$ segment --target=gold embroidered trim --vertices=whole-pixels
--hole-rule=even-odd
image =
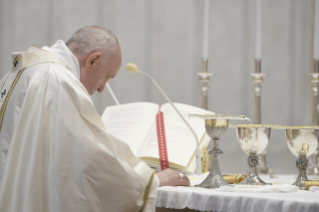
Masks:
[[[149,182],[145,189],[143,200],[143,205],[141,209],[140,208],[140,212],[142,212],[146,204],[149,194],[151,187],[154,177],[154,170],[152,170],[152,174]]]
[[[14,66],[15,68],[18,61],[19,61],[19,57],[17,56],[15,59],[14,63],[13,61],[13,66],[7,77],[4,82],[1,88],[1,91],[0,92],[2,92],[2,90],[7,80],[11,73],[14,68]]]
[[[7,95],[8,96],[6,96],[1,108],[0,113],[0,133],[1,131],[1,130],[3,122],[5,112],[7,104],[14,89],[20,77],[25,69],[23,69],[19,71],[16,76],[13,82]]]
[[[207,166],[209,165],[208,162],[208,154],[206,145],[203,145],[202,149],[201,147],[202,159],[202,173],[206,173],[207,172],[209,167]]]

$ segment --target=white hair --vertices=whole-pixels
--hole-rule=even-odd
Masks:
[[[116,57],[117,53],[117,49],[120,47],[118,41],[116,37],[110,30],[100,26],[94,25],[89,25],[79,29],[76,33],[74,33],[71,37],[66,43],[69,48],[78,58],[83,57],[96,52],[101,52],[104,63],[105,62]]]

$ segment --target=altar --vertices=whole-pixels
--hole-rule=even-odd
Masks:
[[[304,211],[311,212],[319,212],[319,192],[314,192],[307,190],[300,190],[296,192],[288,193],[254,193],[224,192],[218,191],[215,189],[208,189],[197,187],[161,187],[158,191],[157,204],[156,202],[157,212],[189,211],[187,212],[196,211],[229,212],[288,212],[300,212]],[[281,183],[293,183],[296,178],[296,175],[279,175],[278,178],[270,178],[266,175],[260,175],[266,182]]]

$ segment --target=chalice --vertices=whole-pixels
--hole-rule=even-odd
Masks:
[[[298,159],[296,162],[296,166],[299,170],[297,180],[292,184],[297,186],[301,189],[305,189],[305,185],[304,181],[308,180],[306,172],[308,165],[308,161],[307,157],[314,153],[316,151],[318,144],[318,136],[319,126],[301,126],[299,127],[286,127],[285,132],[286,141],[289,149],[294,155],[298,157]]]
[[[252,124],[250,125],[233,125],[237,128],[236,130],[237,138],[241,148],[245,153],[249,155],[247,162],[249,166],[249,172],[245,180],[244,180],[239,184],[250,185],[270,185],[262,181],[258,175],[257,171],[258,159],[258,155],[264,151],[267,147],[270,135],[271,129],[270,125]]]
[[[205,119],[205,128],[207,133],[211,139],[207,147],[207,151],[209,159],[209,173],[205,180],[200,184],[196,185],[196,187],[213,188],[217,188],[220,186],[229,185],[223,177],[220,170],[219,165],[218,159],[222,156],[223,152],[219,148],[218,143],[221,138],[224,134],[228,128],[229,121],[230,119],[245,120],[250,120],[244,116],[226,115],[219,114],[199,115],[193,114],[189,116],[195,116],[200,117]]]

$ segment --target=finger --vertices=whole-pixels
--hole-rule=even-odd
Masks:
[[[189,180],[185,179],[179,179],[178,181],[178,185],[181,186],[190,186],[190,184]]]
[[[177,182],[179,186],[189,186],[190,184],[189,178],[188,178],[186,174],[180,173],[178,173],[179,180],[178,178]]]
[[[185,179],[185,180],[189,181],[189,179],[187,175],[182,173],[179,173],[179,179]],[[181,178],[180,174],[182,174],[182,178]]]
[[[189,179],[187,175],[185,175],[184,178],[185,180],[189,181]]]

